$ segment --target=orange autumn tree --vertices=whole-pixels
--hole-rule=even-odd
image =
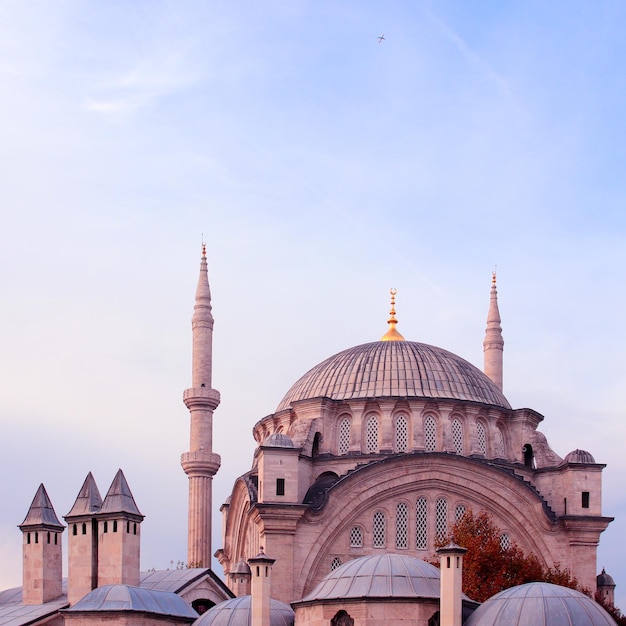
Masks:
[[[483,511],[476,515],[469,509],[452,527],[449,535],[437,542],[437,547],[443,547],[452,541],[467,550],[463,563],[463,592],[472,599],[478,602],[482,602],[504,589],[529,582],[539,581],[548,582],[584,591],[567,570],[563,570],[557,565],[551,568],[543,565],[534,554],[526,555],[514,542],[505,548],[501,542],[502,533],[488,513]],[[434,564],[439,565],[438,561],[433,560]]]

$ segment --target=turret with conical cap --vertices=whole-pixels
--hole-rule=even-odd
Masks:
[[[490,299],[485,338],[483,343],[484,351],[484,372],[497,386],[502,392],[503,388],[503,351],[504,341],[502,335],[501,320],[498,306],[496,280],[496,272],[492,272],[492,279]]]
[[[192,387],[186,390],[183,396],[184,402],[190,412],[191,421],[190,434],[190,451],[181,455],[181,464],[189,479],[188,542],[188,564],[192,566],[210,567],[212,554],[211,545],[211,523],[212,479],[220,466],[220,456],[212,452],[212,428],[213,412],[219,404],[220,396],[217,390],[212,389],[212,335],[214,322],[211,309],[211,297],[208,279],[206,248],[203,243],[199,277],[196,293],[194,312],[192,319],[193,345],[192,368]]]

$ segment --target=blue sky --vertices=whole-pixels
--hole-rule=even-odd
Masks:
[[[396,286],[399,330],[409,339],[445,347],[480,366],[491,271],[496,264],[505,341],[505,393],[514,407],[529,406],[546,416],[541,428],[558,455],[583,447],[605,464],[603,510],[617,519],[602,536],[598,562],[617,579],[617,604],[626,608],[624,460],[625,304],[625,105],[626,7],[622,2],[456,1],[337,2],[61,1],[4,0],[0,5],[0,158],[2,302],[0,309],[0,464],[3,507],[0,512],[0,587],[20,584],[20,524],[39,483],[43,480],[59,515],[67,514],[87,472],[92,471],[103,494],[121,466],[143,513],[143,566],[162,568],[186,556],[186,479],[178,455],[187,450],[188,415],[180,396],[190,382],[190,322],[202,237],[207,243],[215,319],[214,385],[223,395],[215,417],[215,448],[224,461],[215,481],[214,549],[220,546],[219,505],[252,459],[251,425],[273,411],[290,385],[314,364],[345,348],[376,339],[385,332],[389,287]]]

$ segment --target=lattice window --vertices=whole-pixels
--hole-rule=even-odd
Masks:
[[[455,522],[457,522],[462,519],[462,518],[466,512],[466,506],[462,504],[458,504],[455,510]]]
[[[385,516],[383,512],[375,512],[373,519],[373,547],[378,548],[384,548],[386,541],[386,521]]]
[[[427,500],[424,496],[417,499],[416,508],[416,548],[424,550],[427,549],[428,510]]]
[[[347,454],[350,448],[350,439],[351,423],[349,417],[345,417],[340,421],[339,428],[339,454]]]
[[[457,418],[452,421],[452,435],[453,443],[455,451],[458,455],[463,454],[463,429],[461,423]]]
[[[373,415],[369,417],[367,422],[366,435],[366,448],[368,453],[378,453],[378,421],[377,416]]]
[[[482,422],[477,422],[477,438],[478,446],[480,453],[486,455],[487,451],[487,445],[486,432],[485,427]]]
[[[363,534],[362,529],[358,526],[356,526],[351,528],[350,535],[350,547],[363,547]]]
[[[332,559],[330,568],[331,572],[335,570],[342,565],[341,559],[338,557],[336,557]]]
[[[436,536],[439,541],[445,538],[447,534],[448,529],[447,516],[447,501],[443,498],[439,498],[436,502],[436,523],[435,521]]]
[[[436,450],[436,445],[437,441],[436,434],[436,423],[434,418],[429,415],[424,420],[424,436],[425,448],[426,452],[432,452]]]
[[[396,549],[408,549],[408,508],[407,503],[401,502],[397,504],[396,511]]]
[[[406,418],[403,414],[396,417],[395,428],[395,444],[396,452],[406,452],[408,447],[408,423]]]
[[[505,533],[503,533],[500,537],[500,545],[503,550],[508,550],[511,546],[511,540],[509,535]]]
[[[503,433],[500,428],[496,429],[495,453],[497,458],[506,458],[506,451]]]

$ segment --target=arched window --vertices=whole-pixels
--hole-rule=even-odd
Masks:
[[[396,549],[408,549],[408,507],[406,503],[401,502],[396,505]]]
[[[320,432],[316,432],[314,438],[312,446],[312,454],[311,452],[312,457],[316,457],[319,453],[319,450],[321,438],[321,434]]]
[[[503,533],[500,537],[500,545],[502,549],[506,551],[507,550],[511,547],[511,542],[510,537],[507,533]]]
[[[461,422],[457,419],[453,419],[452,424],[452,438],[455,451],[459,455],[463,454],[463,428]]]
[[[330,625],[333,626],[354,626],[354,619],[344,610],[339,610],[331,620]]]
[[[477,427],[477,440],[479,452],[485,456],[487,452],[487,443],[486,432],[485,427],[482,422],[477,422],[476,429]]]
[[[350,437],[351,423],[349,417],[345,417],[340,420],[339,427],[338,447],[340,455],[347,454],[350,448]]]
[[[428,512],[427,501],[425,497],[421,497],[417,499],[416,508],[416,549],[427,550],[427,534]]]
[[[504,436],[501,429],[497,427],[496,431],[495,450],[495,454],[496,458],[506,458],[506,448],[505,443]]]
[[[333,571],[342,565],[341,559],[337,557],[336,557],[332,559],[330,568],[332,572]]]
[[[524,445],[522,450],[524,458],[524,465],[529,468],[533,469],[535,468],[534,455],[532,444],[528,443]]]
[[[367,421],[366,434],[366,449],[367,453],[378,453],[378,420],[375,415],[371,415]]]
[[[350,535],[350,547],[363,547],[363,535],[361,527],[356,526],[351,528]]]
[[[386,541],[386,523],[385,516],[383,512],[378,511],[374,514],[373,519],[373,547],[378,548],[384,548]]]
[[[401,453],[406,452],[408,447],[408,425],[407,418],[403,415],[397,415],[395,422],[395,451]]]
[[[466,511],[466,507],[464,504],[460,504],[456,506],[455,513],[455,522],[457,522],[461,520],[464,515]]]
[[[436,432],[436,423],[434,418],[430,414],[424,418],[424,440],[425,448],[426,452],[432,452],[436,450],[437,441]]]
[[[437,540],[440,541],[446,537],[448,531],[447,512],[447,502],[445,498],[439,498],[436,502],[436,516],[435,527]]]

